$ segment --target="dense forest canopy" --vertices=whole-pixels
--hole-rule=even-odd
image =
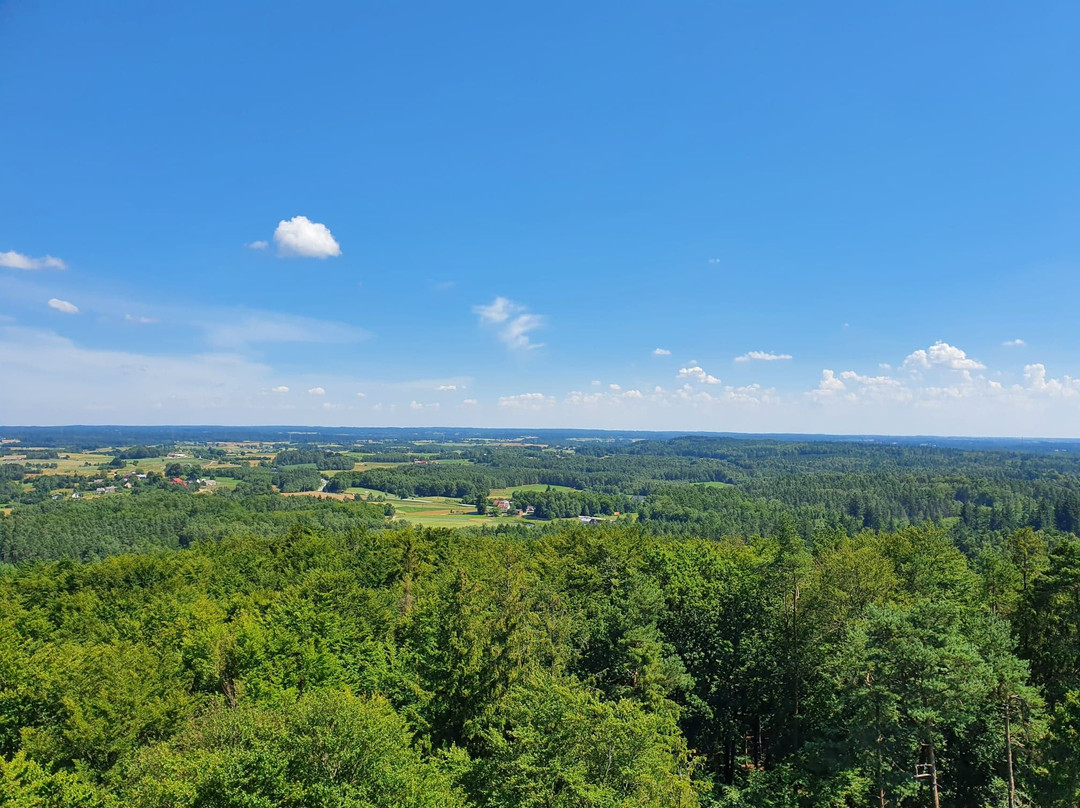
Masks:
[[[1080,455],[1067,447],[792,440],[706,436],[454,435],[449,432],[286,437],[276,428],[229,436],[225,428],[167,436],[123,427],[6,443],[0,471],[0,757],[0,805],[27,806],[901,806],[929,806],[934,786],[946,806],[1075,806],[1080,800]],[[458,530],[409,524],[406,505],[422,497],[444,498],[471,514]]]

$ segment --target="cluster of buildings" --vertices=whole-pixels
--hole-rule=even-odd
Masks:
[[[493,507],[505,514],[512,510],[512,502],[506,499],[496,499],[493,503]],[[530,505],[523,509],[519,508],[513,511],[515,516],[531,516],[535,511],[535,507]]]

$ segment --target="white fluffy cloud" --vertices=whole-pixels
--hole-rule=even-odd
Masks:
[[[36,258],[13,251],[0,252],[0,267],[5,267],[24,270],[57,269],[67,269],[64,260],[48,255],[40,258]]]
[[[840,430],[855,431],[857,423],[873,423],[881,433],[917,430],[927,434],[1007,434],[1018,431],[1018,424],[1042,434],[1074,435],[1076,431],[1069,426],[1080,414],[1080,379],[1069,376],[1051,377],[1042,362],[1025,365],[1021,381],[1010,383],[1003,381],[1009,374],[985,374],[985,365],[955,346],[940,342],[909,354],[899,370],[908,372],[897,375],[864,375],[852,370],[837,372],[825,368],[817,387],[806,394],[809,399],[823,405],[830,402]],[[1056,419],[1057,427],[1048,427],[1051,418]],[[938,371],[928,378],[923,371]]]
[[[927,349],[918,349],[905,358],[903,365],[905,369],[914,371],[937,368],[965,371],[985,369],[985,365],[974,359],[967,356],[965,351],[942,341],[938,341]]]
[[[834,370],[830,369],[824,369],[817,388],[809,393],[810,398],[817,400],[822,400],[830,398],[842,393],[846,390],[846,386],[842,380],[836,376]]]
[[[1043,394],[1053,397],[1074,397],[1080,394],[1080,379],[1076,379],[1066,375],[1060,379],[1054,378],[1048,378],[1045,366],[1041,363],[1025,365],[1024,376],[1028,389],[1034,392]]]
[[[792,360],[791,354],[779,354],[771,352],[759,351],[755,350],[734,358],[734,362],[768,361]]]
[[[652,351],[652,355],[657,356],[667,356],[671,355],[671,351],[667,349],[657,347]]]
[[[307,391],[310,395],[321,396],[325,395],[326,390],[322,387],[317,386],[311,388]]]
[[[290,393],[290,388],[284,385],[280,385],[272,388],[272,392],[280,394]]]
[[[808,393],[811,399],[821,402],[833,399],[840,399],[851,402],[859,400],[875,400],[910,401],[913,397],[913,391],[900,380],[886,375],[871,376],[860,374],[852,370],[845,370],[838,374],[830,369],[824,369],[817,388]]]
[[[274,233],[273,238],[279,257],[306,257],[323,259],[342,255],[340,247],[325,224],[310,221],[306,216],[296,216],[291,219],[280,221]],[[253,247],[261,242],[253,242]]]
[[[676,379],[694,382],[702,384],[719,384],[721,380],[718,378],[709,374],[699,366],[695,365],[694,366],[686,367],[680,369],[676,377]]]
[[[1005,347],[1026,347],[1026,342],[1022,339],[1018,338],[1011,340],[1005,341],[1001,344]]]
[[[867,376],[858,374],[854,371],[848,370],[841,372],[840,377],[844,382],[853,382],[861,385],[873,387],[897,387],[902,386],[902,382],[894,378],[882,375],[876,376]]]
[[[454,384],[444,384],[436,386],[436,390],[440,392],[450,392],[458,390],[458,386]]]
[[[543,343],[533,343],[529,333],[544,326],[545,318],[541,315],[529,313],[526,307],[499,295],[489,304],[475,305],[472,311],[479,316],[482,325],[496,328],[499,340],[512,350],[531,350],[542,347]]]
[[[56,310],[66,314],[76,314],[79,312],[79,308],[70,302],[52,297],[48,302],[48,306]]]

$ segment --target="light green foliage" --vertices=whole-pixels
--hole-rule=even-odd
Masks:
[[[105,769],[116,763],[122,755],[169,732],[185,709],[188,699],[176,660],[159,654],[142,645],[120,642],[113,644],[62,645],[44,649],[30,661],[39,672],[34,696],[45,705],[39,720],[23,730],[23,747],[35,758],[68,764],[80,761],[98,769]]]
[[[121,773],[120,799],[134,808],[326,808],[454,808],[465,803],[435,762],[423,760],[412,744],[407,726],[383,698],[360,698],[341,691],[311,693],[297,702],[273,708],[216,709],[191,720],[171,741],[145,748]]]
[[[632,698],[607,701],[573,681],[540,675],[512,689],[503,702],[498,717],[484,733],[480,747],[483,753],[467,776],[480,805],[564,808],[629,808],[633,806],[697,806],[700,784],[694,777],[695,766],[671,712],[650,712]]]
[[[51,772],[27,757],[25,752],[19,752],[9,761],[0,756],[0,808],[112,808],[116,803],[110,799],[85,777],[80,774],[65,771]]]

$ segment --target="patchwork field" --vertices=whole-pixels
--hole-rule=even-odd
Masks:
[[[45,460],[27,459],[21,454],[8,455],[0,459],[0,463],[12,463],[25,464],[31,467],[56,464],[54,468],[33,469],[32,473],[39,473],[48,475],[87,474],[110,463],[116,456],[115,452],[104,450],[91,453],[69,452],[60,452],[58,458]],[[172,458],[164,456],[127,460],[123,471],[154,472],[163,473],[166,466],[173,462],[183,465],[199,465],[211,472],[215,468],[235,467],[237,461],[223,460],[208,460],[195,458],[188,453],[184,458]]]
[[[56,464],[58,468],[50,468],[42,469],[41,474],[63,474],[86,473],[91,469],[112,460],[112,456],[94,453],[60,452],[61,458],[46,460],[24,459],[23,455],[19,454],[11,455],[0,458],[0,462],[23,464],[34,466],[40,464]]]
[[[382,499],[394,506],[397,518],[425,526],[458,528],[507,522],[527,522],[519,517],[508,516],[480,515],[476,513],[474,505],[452,498],[441,497],[409,498],[403,499],[389,493],[363,488],[355,487],[347,489],[346,493],[354,495],[358,498]]]

